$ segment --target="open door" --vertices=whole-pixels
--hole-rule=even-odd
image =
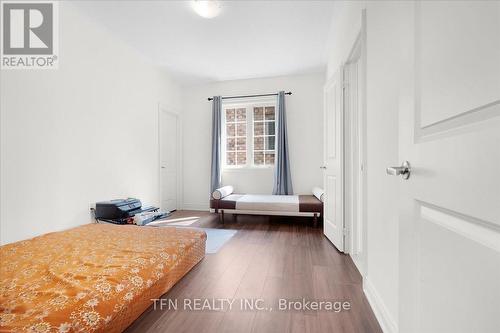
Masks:
[[[400,332],[498,332],[500,328],[500,176],[500,53],[500,1],[434,2],[423,1],[407,5],[407,18],[400,28],[402,32],[400,43],[405,52],[405,59],[401,68],[401,99],[399,105],[400,161],[393,161],[396,167],[406,160],[410,163],[409,175],[402,167],[387,170],[400,180],[400,288]]]
[[[323,226],[325,235],[335,246],[340,251],[344,252],[344,230],[343,205],[343,149],[343,65],[329,80],[324,87],[324,163],[322,167],[324,174],[324,188],[325,192]]]

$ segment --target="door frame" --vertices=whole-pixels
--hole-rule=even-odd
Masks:
[[[355,199],[357,203],[357,213],[359,228],[355,225],[352,219],[344,222],[347,233],[345,245],[346,253],[350,254],[352,259],[362,276],[365,276],[367,271],[367,204],[367,174],[366,176],[367,152],[366,132],[367,126],[366,121],[367,117],[366,98],[366,11],[363,10],[361,16],[361,28],[354,42],[348,57],[343,68],[348,72],[349,64],[353,62],[358,62],[360,71],[358,76],[356,97],[360,103],[356,111],[357,119],[357,135],[359,164],[355,166],[349,163],[351,162],[346,154],[350,153],[352,148],[351,144],[352,140],[348,140],[350,147],[344,146],[344,169],[350,168],[350,175],[359,171],[358,185],[354,193],[350,193],[349,201],[352,203]],[[345,88],[344,93],[344,112],[345,116],[344,121],[344,138],[351,134],[351,119],[350,115],[351,97],[349,94],[351,91],[351,85],[349,81],[349,75],[344,75],[344,84]],[[361,255],[355,257],[357,241],[356,238],[361,239]],[[346,195],[347,183],[347,179],[344,178],[344,195]],[[347,200],[344,200],[344,210],[347,210],[346,204]]]
[[[158,196],[159,200],[158,205],[161,209],[162,199],[162,192],[161,185],[162,187],[161,156],[161,112],[167,113],[173,116],[177,119],[177,148],[176,146],[177,154],[177,187],[176,196],[177,206],[177,210],[182,208],[182,202],[181,200],[183,196],[182,193],[182,159],[182,132],[182,119],[180,113],[174,107],[158,102],[157,119],[157,123],[158,157],[157,169],[158,175]]]

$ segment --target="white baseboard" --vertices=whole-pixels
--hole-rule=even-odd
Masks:
[[[398,327],[393,317],[390,313],[382,299],[377,291],[371,282],[366,278],[368,277],[363,277],[363,289],[368,301],[371,306],[374,313],[384,333],[398,333]]]
[[[351,254],[350,255],[350,256],[354,263],[357,269],[360,274],[360,275],[364,277],[365,275],[363,263],[360,258],[355,256]]]
[[[183,203],[182,206],[181,210],[188,210],[205,211],[209,211],[209,205],[205,203],[206,204],[200,203]]]

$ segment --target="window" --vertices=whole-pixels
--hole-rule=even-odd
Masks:
[[[253,153],[253,161],[254,165],[274,165],[275,155],[275,106],[268,106],[264,107],[253,107],[253,124],[254,128],[253,135],[254,140]]]
[[[229,104],[223,104],[223,147],[224,165],[229,168],[244,167],[258,167],[273,166],[275,159],[275,139],[276,129],[275,114],[276,106],[274,101],[270,102]]]
[[[247,146],[246,142],[247,138],[247,129],[246,108],[231,108],[225,110],[226,122],[226,164],[232,166],[243,165],[247,165]]]

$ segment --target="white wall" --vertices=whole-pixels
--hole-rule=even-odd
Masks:
[[[365,1],[335,1],[331,27],[330,28],[328,46],[327,78],[335,73],[341,64],[345,62],[348,58],[355,41],[361,29],[362,19],[361,11],[366,8]]]
[[[364,278],[364,287],[380,323],[388,332],[397,330],[398,320],[398,188],[399,177],[388,177],[385,173],[385,168],[401,162],[398,156],[398,61],[400,57],[398,50],[398,6],[398,2],[336,2],[329,43],[330,48],[327,75],[332,75],[347,58],[361,27],[362,10],[366,8],[367,26],[367,162],[366,168],[367,182],[367,240],[367,255],[366,272]]]
[[[183,90],[183,165],[184,175],[183,188],[184,194],[183,207],[187,209],[207,209],[209,197],[211,134],[211,103],[207,101],[207,97],[215,95],[228,95],[253,94],[275,92],[281,90],[292,91],[294,95],[286,96],[287,119],[289,138],[290,160],[293,184],[295,193],[310,193],[312,187],[322,185],[322,174],[320,169],[323,159],[323,101],[322,92],[324,80],[324,73],[257,79],[226,81],[197,86],[188,87]],[[236,191],[242,193],[272,193],[273,169],[260,169],[258,170],[234,170],[223,173],[223,183],[234,185]]]
[[[1,204],[0,239],[2,244],[90,222],[89,204],[101,200],[131,196],[137,197],[149,203],[159,203],[158,178],[157,107],[159,101],[179,109],[179,89],[165,74],[149,65],[130,48],[83,15],[68,2],[60,2],[60,65],[58,70],[31,70],[1,71]]]

